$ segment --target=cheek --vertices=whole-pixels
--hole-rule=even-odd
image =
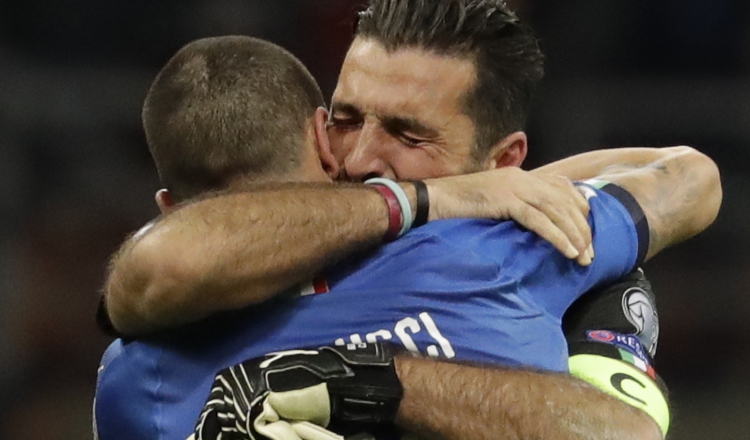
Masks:
[[[461,161],[455,158],[451,158],[440,155],[434,155],[422,150],[415,149],[404,151],[397,159],[394,164],[394,169],[397,175],[400,180],[411,180],[433,178],[464,174],[465,170]]]
[[[344,162],[347,156],[350,152],[353,144],[351,133],[342,133],[337,130],[333,129],[328,131],[331,150],[331,152],[339,165],[343,165]]]
[[[391,156],[390,164],[398,180],[416,180],[435,177],[445,174],[442,164],[423,151],[418,149],[404,149]]]

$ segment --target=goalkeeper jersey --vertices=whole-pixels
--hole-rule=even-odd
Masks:
[[[644,215],[631,195],[618,187],[609,184],[601,189],[585,188],[590,194],[590,217],[596,254],[593,264],[585,268],[568,259],[535,234],[518,227],[515,223],[463,219],[431,222],[365,256],[353,259],[326,272],[322,278],[259,306],[214,316],[203,322],[138,341],[115,340],[106,351],[100,367],[95,404],[95,427],[101,440],[141,439],[184,440],[192,431],[218,370],[245,360],[278,350],[383,340],[431,356],[502,365],[525,366],[554,371],[567,370],[567,345],[561,329],[561,317],[570,304],[587,290],[625,275],[641,262],[647,250],[648,230]]]

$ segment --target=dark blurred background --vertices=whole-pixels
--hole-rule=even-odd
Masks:
[[[109,341],[96,330],[93,317],[108,258],[125,236],[157,214],[151,195],[160,187],[140,128],[140,107],[151,80],[169,57],[188,41],[209,35],[244,34],[267,38],[290,49],[310,67],[330,97],[351,32],[351,18],[358,2],[347,0],[156,0],[1,0],[0,5],[0,399],[0,440],[75,440],[91,438],[91,407],[98,359]],[[548,56],[548,74],[530,121],[531,166],[598,147],[689,144],[714,157],[722,171],[725,201],[718,221],[708,232],[646,265],[660,301],[662,337],[656,364],[671,388],[674,407],[673,439],[741,439],[750,431],[750,374],[750,325],[746,318],[750,313],[750,209],[750,170],[750,4],[747,0],[565,1],[519,0],[511,3],[538,29]]]

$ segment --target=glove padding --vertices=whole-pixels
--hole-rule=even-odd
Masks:
[[[356,426],[359,430],[364,425],[376,426],[393,423],[403,392],[393,362],[393,356],[387,346],[379,344],[351,344],[341,347],[322,347],[316,350],[295,350],[268,354],[222,370],[216,377],[210,395],[197,423],[193,439],[200,440],[272,439],[277,440],[329,440],[345,438],[325,429],[332,420],[341,427]]]
[[[655,299],[650,283],[641,269],[637,269],[616,283],[606,287],[588,292],[580,298],[568,309],[563,318],[563,329],[569,342],[587,339],[586,332],[593,330],[607,330],[623,334],[637,336],[651,358],[655,357],[659,335],[659,322]]]

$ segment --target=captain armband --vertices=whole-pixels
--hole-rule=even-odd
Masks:
[[[624,344],[619,347],[588,341],[571,348],[569,363],[570,374],[586,382],[634,407],[641,409],[654,419],[659,426],[663,435],[667,434],[670,421],[670,415],[669,406],[666,395],[666,389],[660,379],[651,366],[648,357],[643,357],[637,353],[623,348]],[[596,333],[619,338],[635,339],[634,337],[606,331],[600,331]]]

